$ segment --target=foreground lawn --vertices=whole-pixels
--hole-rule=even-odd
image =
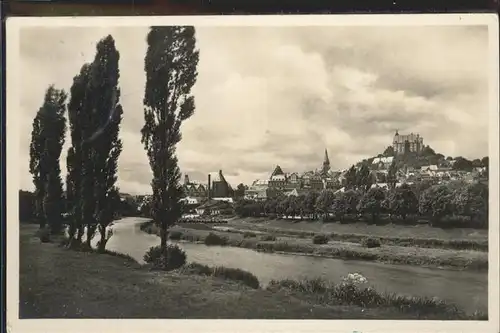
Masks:
[[[59,247],[54,243],[42,243],[34,236],[37,226],[21,225],[20,254],[20,318],[210,318],[214,319],[223,318],[243,319],[247,318],[276,319],[410,319],[452,319],[449,313],[438,313],[422,316],[417,313],[403,313],[397,307],[364,308],[357,306],[335,306],[313,301],[316,299],[282,289],[274,291],[250,288],[233,282],[211,277],[205,277],[183,273],[167,273],[150,271],[128,259],[110,255],[70,251]]]

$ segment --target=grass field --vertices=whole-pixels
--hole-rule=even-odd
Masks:
[[[228,221],[230,226],[254,228],[274,228],[284,230],[290,230],[306,232],[325,233],[350,234],[369,235],[379,237],[408,238],[453,240],[460,239],[488,241],[488,230],[467,228],[457,228],[445,229],[436,227],[432,227],[426,224],[411,226],[407,226],[394,224],[378,225],[373,225],[362,222],[348,224],[334,223],[324,223],[317,221],[306,222],[295,221],[261,218],[233,218]]]
[[[211,277],[192,275],[179,272],[168,273],[148,270],[128,258],[88,252],[76,252],[59,247],[56,243],[42,243],[34,237],[37,227],[32,225],[21,225],[20,252],[20,318],[208,318],[212,319],[223,318],[242,319],[246,318],[277,319],[460,319],[472,319],[469,317],[463,318],[447,311],[424,314],[403,312],[397,307],[364,308],[359,306],[349,306],[333,305],[318,302],[316,297],[302,293],[291,293],[285,289],[270,290],[254,289],[229,281]]]
[[[385,245],[374,248],[367,248],[357,243],[333,240],[326,244],[312,244],[312,237],[304,238],[289,236],[279,236],[274,240],[264,240],[262,235],[252,235],[255,237],[248,237],[242,232],[235,232],[213,231],[207,226],[197,226],[195,230],[193,226],[181,224],[172,228],[172,233],[180,233],[179,239],[192,242],[203,242],[210,232],[226,239],[225,245],[252,249],[269,252],[282,252],[313,255],[318,256],[345,259],[355,259],[369,261],[375,261],[387,263],[415,265],[419,266],[440,267],[477,270],[486,270],[488,266],[488,253],[479,251],[416,247]],[[156,226],[146,223],[142,228],[147,232],[154,234],[159,234]]]

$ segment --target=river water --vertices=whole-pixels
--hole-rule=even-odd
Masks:
[[[223,266],[242,269],[252,272],[264,286],[272,279],[283,279],[288,278],[295,279],[320,277],[335,282],[340,281],[342,277],[350,273],[359,273],[366,277],[371,285],[375,286],[380,291],[395,292],[406,295],[436,297],[456,304],[468,312],[479,310],[486,313],[488,309],[487,302],[488,281],[486,272],[457,271],[431,268],[426,268],[403,265],[395,265],[358,261],[351,261],[303,256],[263,253],[248,249],[231,247],[207,246],[201,244],[185,243],[178,243],[187,253],[188,262],[196,262],[212,266]],[[115,222],[113,226],[113,234],[107,245],[107,249],[126,254],[141,262],[146,251],[152,246],[159,245],[159,237],[140,231],[139,224],[147,220],[139,218],[125,218]]]

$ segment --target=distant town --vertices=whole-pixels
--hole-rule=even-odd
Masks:
[[[350,168],[339,170],[332,170],[327,148],[325,149],[323,161],[317,169],[304,172],[288,171],[279,165],[275,166],[268,178],[254,180],[251,185],[241,183],[235,187],[226,180],[222,170],[208,174],[206,182],[197,182],[190,179],[188,174],[184,174],[182,184],[185,196],[182,200],[191,207],[198,206],[200,214],[210,200],[212,209],[217,204],[222,207],[227,203],[232,203],[237,199],[241,199],[261,201],[279,196],[299,196],[312,191],[319,191],[329,189],[337,193],[344,192],[346,183],[346,176],[351,168],[359,169],[364,165],[369,167],[372,187],[389,188],[388,175],[392,166],[395,171],[396,187],[406,184],[411,185],[417,182],[429,182],[433,184],[442,184],[447,182],[460,180],[470,183],[487,179],[487,157],[470,161],[462,157],[452,158],[435,152],[428,146],[424,145],[423,137],[418,134],[400,134],[396,131],[391,144],[383,153],[359,162]],[[142,195],[136,197],[145,204],[150,200],[149,195]],[[133,197],[127,194],[122,194],[123,199]]]

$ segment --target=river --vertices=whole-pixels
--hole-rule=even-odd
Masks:
[[[486,272],[459,271],[431,268],[426,268],[403,265],[395,265],[358,261],[350,261],[334,259],[291,255],[264,253],[242,248],[211,246],[183,242],[178,244],[187,252],[188,262],[196,262],[212,266],[223,266],[242,269],[252,272],[264,286],[272,279],[283,279],[288,278],[295,279],[320,277],[336,282],[349,273],[359,273],[366,277],[370,283],[380,291],[395,292],[406,295],[436,297],[456,304],[468,312],[479,310],[486,313],[488,309],[488,279]],[[107,245],[107,249],[126,254],[141,262],[146,251],[152,246],[159,245],[159,237],[142,232],[138,226],[147,219],[137,218],[124,218],[116,221],[113,226],[113,234]]]

